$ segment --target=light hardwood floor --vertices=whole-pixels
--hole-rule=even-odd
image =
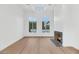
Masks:
[[[13,44],[2,51],[0,53],[3,54],[78,54],[79,52],[79,50],[76,49],[72,47],[57,47],[53,46],[50,40],[50,38],[46,37],[47,38],[43,37],[26,37],[22,39]]]

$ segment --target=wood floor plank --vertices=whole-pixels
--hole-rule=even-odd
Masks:
[[[26,37],[22,39],[13,44],[2,51],[0,53],[5,54],[78,54],[79,52],[79,50],[74,49],[76,48],[68,47],[56,47],[52,45],[53,41],[52,44],[50,38],[44,37]]]
[[[0,52],[4,54],[9,54],[9,53],[13,54],[17,53],[15,54],[19,54],[21,52],[25,45],[28,45],[26,44],[27,40],[24,38],[21,40],[20,40],[17,42],[8,47],[2,51]]]
[[[39,51],[39,39],[37,38],[28,38],[28,42],[27,40],[28,44],[27,45],[22,52],[23,53],[39,53],[38,49]]]
[[[76,49],[72,47],[65,47],[61,49],[63,50],[65,54],[76,54],[74,53],[79,54],[79,51]]]

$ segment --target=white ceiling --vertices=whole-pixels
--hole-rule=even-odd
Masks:
[[[49,9],[53,8],[53,10],[55,5],[53,4],[24,4],[23,7],[24,5],[24,9],[29,10],[27,9],[31,9],[35,11],[36,12],[42,11],[41,12],[46,10],[46,8]]]

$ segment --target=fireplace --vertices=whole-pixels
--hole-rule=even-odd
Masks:
[[[54,39],[57,43],[57,46],[62,46],[62,34],[63,36],[62,32],[58,31],[54,31]]]

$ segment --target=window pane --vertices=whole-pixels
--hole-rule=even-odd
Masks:
[[[50,29],[49,22],[48,20],[46,27],[46,29],[50,30],[48,29]]]
[[[29,22],[29,32],[31,32],[32,26],[32,22]]]
[[[36,22],[36,18],[31,16],[29,16],[29,32],[36,32],[37,27],[35,26],[37,25]]]
[[[36,22],[33,22],[33,29],[36,29]]]
[[[49,19],[46,15],[44,18],[43,16],[42,27],[42,32],[49,32],[50,30],[50,24]]]
[[[36,22],[29,22],[29,32],[36,32],[36,28],[37,30],[36,26]]]
[[[45,29],[44,22],[42,22],[42,29]]]

